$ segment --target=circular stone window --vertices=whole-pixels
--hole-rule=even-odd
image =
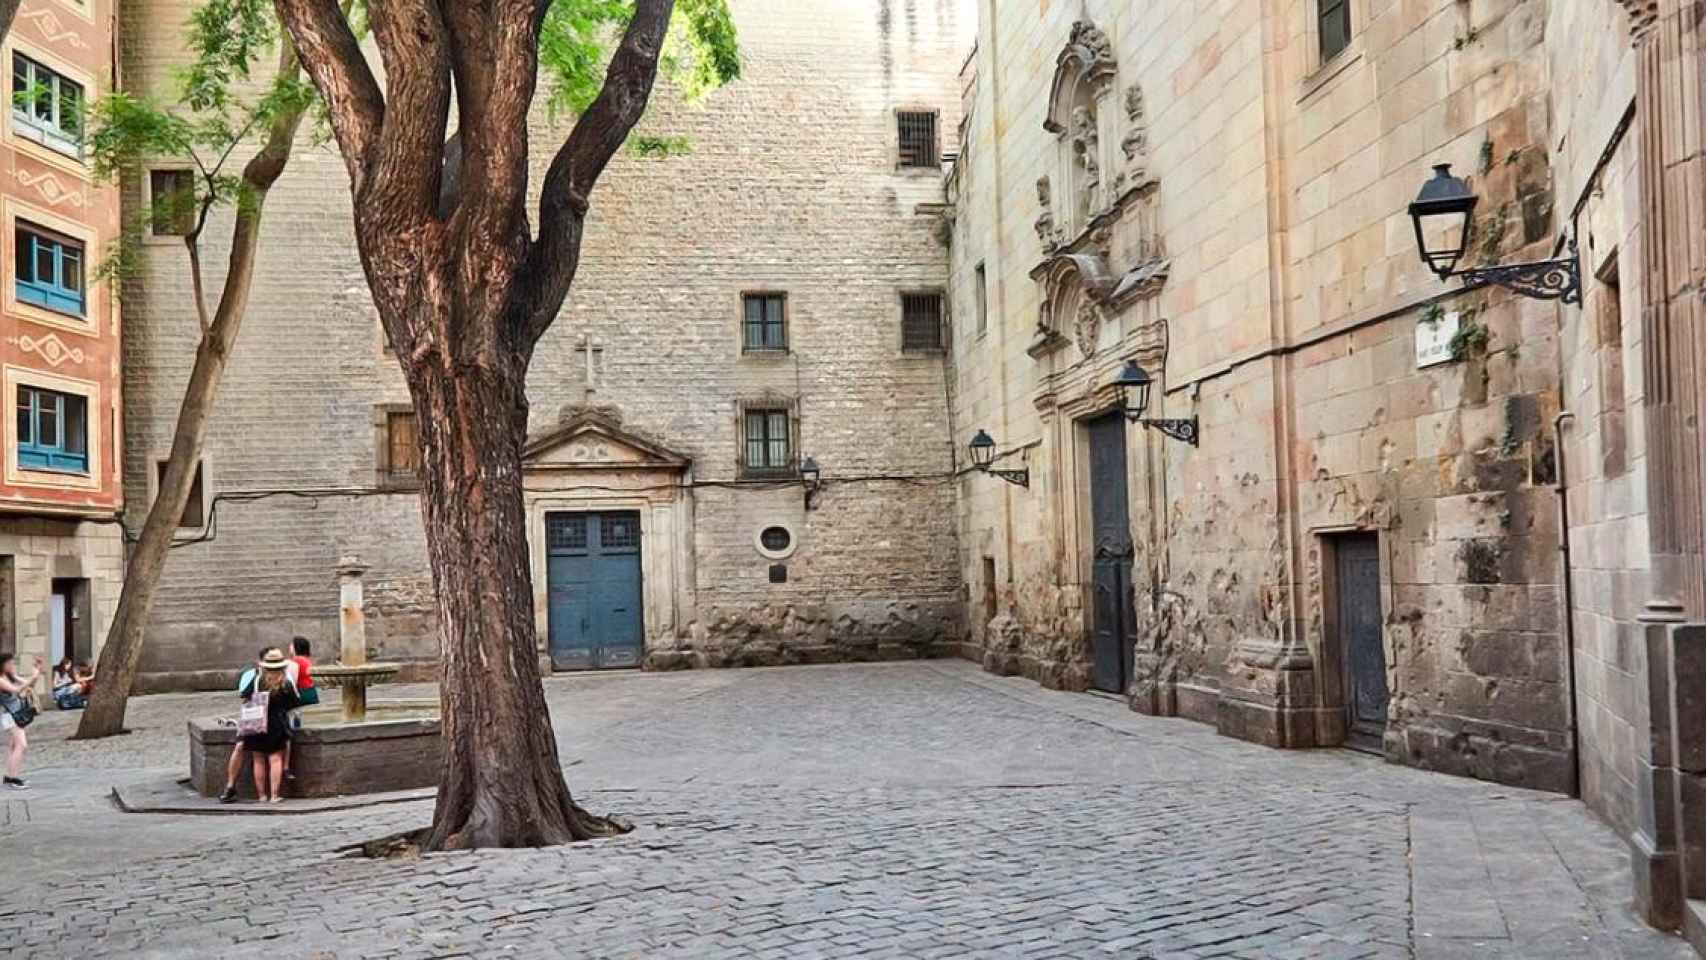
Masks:
[[[785,559],[793,554],[797,545],[795,536],[787,526],[780,524],[767,524],[760,528],[756,536],[755,545],[759,553],[767,558],[775,560]]]

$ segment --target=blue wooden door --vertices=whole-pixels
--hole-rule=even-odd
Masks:
[[[588,669],[638,666],[643,652],[643,633],[639,515],[633,512],[561,513],[547,515],[549,638],[553,666],[558,669]]]

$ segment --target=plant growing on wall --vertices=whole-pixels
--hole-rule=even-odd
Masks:
[[[159,490],[128,558],[125,582],[98,664],[99,684],[78,726],[78,739],[122,733],[128,695],[140,663],[145,625],[192,486],[221,381],[244,317],[257,262],[266,196],[286,168],[303,121],[318,112],[328,123],[336,116],[306,77],[296,42],[281,28],[270,0],[207,0],[186,24],[186,44],[193,55],[171,102],[159,103],[118,91],[89,106],[87,147],[97,177],[116,178],[166,158],[189,167],[188,184],[158,197],[132,223],[103,270],[112,277],[126,274],[146,223],[160,224],[182,236],[200,336]],[[526,72],[484,77],[511,97],[521,96],[522,114],[510,117],[523,129],[540,63],[548,70],[553,111],[589,112],[600,95],[608,38],[636,16],[632,0],[544,0],[530,11],[531,62]],[[739,63],[726,0],[694,0],[661,52],[664,66],[687,95],[697,95],[738,75]],[[216,299],[210,301],[203,274],[203,238],[213,212],[223,208],[233,212],[226,271]],[[342,41],[356,58],[369,15],[361,0],[328,0],[311,6],[313,16],[337,19]],[[464,167],[461,132],[441,146],[446,199],[455,205],[457,179],[463,169],[479,189],[488,171]],[[482,141],[477,160],[491,162],[492,144]],[[269,60],[275,64],[269,79],[255,76]],[[235,173],[235,155],[254,152]],[[469,90],[470,103],[493,92]]]
[[[276,9],[327,108],[330,126],[349,174],[355,234],[368,284],[413,398],[422,449],[422,507],[440,619],[445,760],[432,826],[420,837],[424,849],[548,845],[617,832],[622,827],[575,805],[562,773],[539,676],[521,480],[521,454],[527,426],[526,376],[536,344],[555,320],[575,279],[593,187],[645,111],[661,62],[668,66],[673,17],[687,75],[709,86],[734,78],[740,70],[733,29],[724,0],[492,0],[482,3],[400,0],[371,6],[368,19],[384,70],[383,85],[360,48],[356,23],[330,0],[276,0]],[[565,140],[554,148],[534,210],[529,205],[529,114],[542,61],[555,50],[549,23],[564,15],[620,33],[601,83],[559,84],[551,96],[579,114]],[[454,103],[457,133],[447,138]]]

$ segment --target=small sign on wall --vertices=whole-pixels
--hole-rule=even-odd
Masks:
[[[1452,361],[1455,357],[1451,345],[1459,330],[1460,316],[1458,312],[1449,312],[1418,321],[1416,335],[1416,362],[1418,369]]]

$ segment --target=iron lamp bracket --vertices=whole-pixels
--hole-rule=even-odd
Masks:
[[[1581,284],[1579,258],[1576,242],[1572,238],[1567,245],[1568,255],[1560,258],[1504,265],[1470,268],[1451,274],[1463,279],[1467,286],[1496,285],[1530,298],[1546,300],[1558,300],[1566,304],[1579,304],[1581,300]]]

